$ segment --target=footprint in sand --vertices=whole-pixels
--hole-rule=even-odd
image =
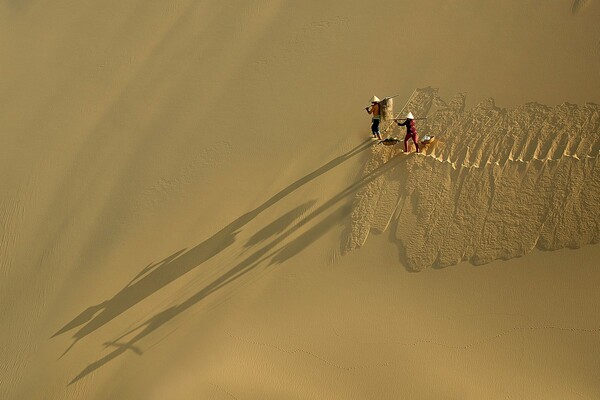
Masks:
[[[467,261],[479,266],[497,259],[508,259],[525,255],[534,249],[549,250],[580,247],[586,244],[600,242],[600,140],[600,106],[590,103],[579,105],[565,103],[554,107],[529,103],[510,109],[498,108],[491,98],[468,110],[464,110],[464,96],[458,97],[452,108],[437,99],[437,89],[418,89],[409,106],[417,114],[429,117],[417,127],[439,138],[438,145],[424,150],[424,157],[400,157],[400,147],[379,146],[372,148],[371,160],[364,167],[363,176],[369,178],[357,193],[344,235],[342,247],[345,253],[362,246],[371,232],[386,233],[396,245],[401,262],[411,271],[418,271],[429,267],[440,268]]]

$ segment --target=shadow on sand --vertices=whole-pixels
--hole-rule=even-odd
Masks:
[[[99,304],[89,307],[55,333],[52,337],[60,335],[79,327],[77,331],[73,334],[74,342],[63,354],[67,353],[77,342],[106,324],[170,283],[199,266],[224,250],[235,242],[236,236],[243,227],[264,211],[301,187],[369,148],[372,142],[365,141],[344,154],[333,159],[319,168],[294,182],[253,210],[241,216],[206,240],[189,250],[183,249],[171,255],[160,262],[148,265],[138,275],[113,297]],[[301,213],[309,209],[312,204],[309,202],[285,215],[252,236],[246,247],[256,244],[284,230],[293,218],[297,217]],[[255,259],[251,255],[249,263]]]
[[[300,221],[278,235],[269,243],[253,253],[202,289],[183,302],[158,313],[139,326],[110,342],[104,344],[108,347],[117,347],[111,353],[89,365],[78,374],[69,384],[73,384],[127,351],[131,350],[138,354],[142,353],[136,345],[141,340],[208,296],[228,284],[243,276],[265,262],[267,267],[281,263],[293,257],[328,231],[333,226],[338,223],[350,212],[351,208],[349,204],[337,205],[342,201],[370,182],[396,166],[401,162],[402,158],[394,158],[349,186],[317,208]],[[106,323],[124,311],[123,302],[111,306],[101,305],[95,306],[96,310],[103,309],[105,314],[110,309],[111,313],[103,317],[100,313],[96,318],[90,308],[64,327],[57,334],[67,331],[70,327],[80,325],[93,317],[91,321],[76,333],[75,338],[78,340]],[[281,247],[277,248],[283,242],[298,231],[335,206],[338,206],[334,211],[300,235]],[[180,258],[184,258],[186,254],[171,261],[163,261],[159,268],[165,268],[166,265],[175,265],[181,269],[183,264],[176,263]],[[297,188],[298,182],[308,182],[306,177],[278,193],[288,194],[292,187]],[[172,281],[172,275],[166,275],[168,282],[161,282],[151,287],[155,290]],[[120,341],[135,332],[139,332],[125,343]],[[353,152],[359,152],[367,148],[362,145]],[[125,305],[129,308],[134,304],[130,299]],[[138,303],[142,298],[138,296],[133,298]],[[214,236],[222,234],[229,226]],[[146,292],[131,292],[136,294],[140,293],[146,295]],[[272,199],[265,204],[272,204]],[[264,210],[264,205],[258,208]],[[316,171],[325,171],[323,168]]]

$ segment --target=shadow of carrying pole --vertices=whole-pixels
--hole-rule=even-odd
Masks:
[[[264,261],[272,257],[270,265],[281,262],[298,253],[298,248],[307,246],[307,232],[296,239],[298,244],[293,241],[288,245],[272,253],[268,253],[291,235],[342,200],[398,164],[400,158],[393,158],[356,182],[352,184],[319,207],[298,223],[294,225],[267,245],[258,250],[182,303],[176,306],[171,307],[155,315],[139,326],[109,343],[115,343],[131,333],[141,329],[139,333],[126,343],[121,343],[111,353],[89,365],[76,376],[69,384],[70,385],[85,377],[125,352],[129,349],[139,349],[135,344],[139,341],[167,323],[174,318],[216,291],[231,283],[254,269]],[[322,223],[331,223],[330,218],[326,218]],[[338,217],[339,210],[331,215]],[[318,223],[319,228],[323,225]],[[320,236],[316,235],[313,240]]]
[[[142,272],[112,298],[94,306],[89,307],[55,333],[52,337],[57,336],[76,328],[82,326],[73,336],[74,342],[63,354],[67,353],[77,342],[106,324],[146,298],[221,252],[234,243],[239,230],[255,218],[262,212],[298,189],[370,147],[372,141],[368,140],[363,142],[344,154],[337,157],[291,184],[253,210],[239,217],[234,221],[209,238],[188,251],[180,250],[157,264],[147,266]]]

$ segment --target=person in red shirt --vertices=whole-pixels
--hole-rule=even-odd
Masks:
[[[408,154],[408,139],[412,139],[414,143],[416,148],[416,152],[418,153],[420,152],[419,147],[419,143],[418,134],[416,130],[414,118],[413,113],[409,112],[406,117],[406,120],[402,123],[397,120],[396,121],[399,126],[406,126],[407,131],[406,135],[404,139],[404,152]]]

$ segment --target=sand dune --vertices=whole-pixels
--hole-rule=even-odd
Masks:
[[[599,212],[599,1],[478,1],[288,2],[276,0],[236,0],[227,2],[111,0],[64,1],[0,1],[0,366],[0,400],[377,399],[600,399],[597,371],[600,351],[598,302]],[[412,113],[429,118],[418,122],[418,130],[440,138],[419,157],[371,142],[365,106],[372,95],[395,96],[397,111],[406,101]]]
[[[402,153],[401,143],[394,147],[378,146],[373,148],[371,158],[365,169],[365,175],[388,163],[395,163],[394,167],[361,190],[356,199],[345,247],[346,252],[363,245],[372,229],[384,233],[389,227],[391,236],[397,244],[401,261],[412,270],[453,265],[464,260],[477,264],[523,256],[533,249],[554,250],[566,247],[575,248],[600,241],[600,185],[599,165],[600,145],[600,108],[593,103],[582,106],[565,104],[552,108],[537,104],[529,104],[509,110],[498,108],[491,99],[465,111],[464,95],[457,96],[448,105],[437,97],[435,89],[421,89],[406,108],[429,119],[418,124],[419,130],[439,138],[420,155]]]

